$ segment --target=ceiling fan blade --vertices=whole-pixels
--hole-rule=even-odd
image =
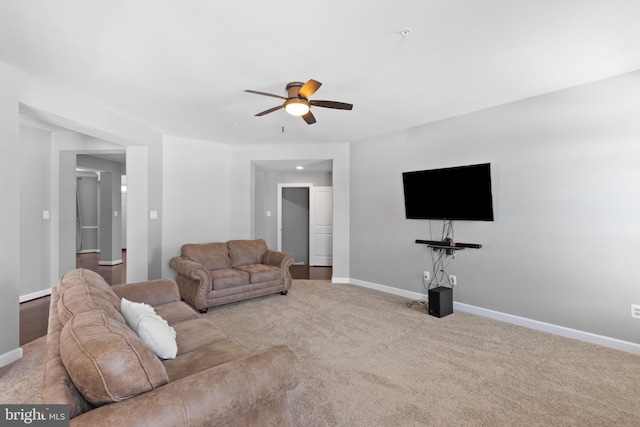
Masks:
[[[301,116],[308,125],[310,125],[316,123],[316,120],[313,114],[312,114],[310,110],[309,112]]]
[[[309,100],[311,105],[320,107],[336,109],[346,110],[350,110],[354,107],[352,104],[340,102],[333,101],[319,100]]]
[[[252,90],[245,90],[244,92],[261,95],[273,97],[282,99],[286,100],[287,99],[286,97],[274,94]]]
[[[274,107],[256,114],[254,115],[257,116],[262,116],[273,112],[283,108],[285,106],[283,105],[279,105],[281,106]]]
[[[314,93],[319,89],[322,84],[322,83],[319,82],[312,79],[308,81],[300,88],[299,93],[302,96],[307,99]]]

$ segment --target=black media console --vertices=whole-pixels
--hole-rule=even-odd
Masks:
[[[438,250],[438,249],[443,250],[451,251],[462,250],[468,248],[479,249],[483,246],[480,244],[470,243],[454,242],[448,238],[444,241],[440,241],[424,240],[417,239],[415,242],[419,244],[424,244],[433,249]]]

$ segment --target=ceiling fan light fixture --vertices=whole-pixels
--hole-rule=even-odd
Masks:
[[[310,105],[307,100],[298,98],[288,99],[284,105],[286,110],[290,115],[297,116],[302,116],[306,114],[310,111]]]

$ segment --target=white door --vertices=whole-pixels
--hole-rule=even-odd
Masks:
[[[309,255],[310,265],[315,266],[332,266],[333,230],[333,207],[332,186],[312,186],[310,189],[310,227],[310,242]]]

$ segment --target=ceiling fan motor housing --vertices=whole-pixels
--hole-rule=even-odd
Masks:
[[[288,94],[288,98],[305,98],[299,94],[300,88],[305,84],[302,82],[291,82],[286,85],[286,89]]]

